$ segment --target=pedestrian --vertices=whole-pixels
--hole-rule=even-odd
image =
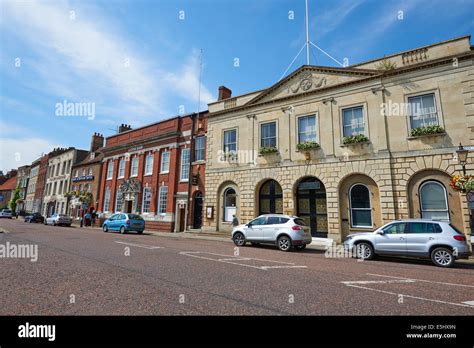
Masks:
[[[235,214],[233,214],[232,224],[234,227],[239,225],[239,222]]]
[[[85,215],[85,223],[86,227],[91,225],[91,215],[88,211]]]
[[[92,221],[92,226],[95,226],[96,218],[97,214],[96,214],[95,210],[93,210],[91,215]]]

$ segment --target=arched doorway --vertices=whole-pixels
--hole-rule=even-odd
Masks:
[[[297,215],[305,220],[307,224],[311,229],[311,235],[314,237],[318,237],[327,238],[328,230],[326,194],[325,188],[322,182],[314,177],[310,177],[302,180],[298,183],[296,191],[297,205]]]
[[[195,194],[193,202],[194,203],[193,212],[193,228],[196,229],[200,229],[202,226],[202,205],[203,207],[202,193],[199,191]]]
[[[224,192],[223,198],[224,204],[224,208],[223,221],[226,222],[232,222],[233,219],[233,215],[236,214],[236,191],[232,188],[227,188]]]
[[[261,187],[259,191],[259,215],[266,214],[283,214],[283,194],[282,189],[278,182],[274,180],[267,180]]]
[[[440,182],[433,180],[429,180],[421,184],[419,190],[419,194],[421,213],[421,218],[426,219],[434,219],[446,221],[450,221],[446,190],[444,186]]]

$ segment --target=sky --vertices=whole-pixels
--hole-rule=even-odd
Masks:
[[[216,101],[218,86],[225,85],[237,95],[268,87],[277,82],[285,72],[290,73],[307,62],[304,52],[289,66],[305,42],[305,0],[100,0],[64,1],[60,0],[26,1],[0,0],[0,170],[6,171],[31,162],[58,146],[89,149],[92,133],[98,132],[108,136],[115,134],[119,124],[126,123],[135,128],[177,115],[207,109],[207,103]],[[338,61],[348,60],[350,65],[386,55],[474,33],[474,0],[309,0],[310,34],[311,40]],[[311,65],[337,66],[337,63],[316,49],[311,50]]]

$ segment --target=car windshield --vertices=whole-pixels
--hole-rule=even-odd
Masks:
[[[12,210],[6,209],[4,209],[3,212],[10,213],[11,211]]]
[[[134,220],[143,220],[143,219],[140,215],[134,214],[128,214],[129,218],[129,219]]]

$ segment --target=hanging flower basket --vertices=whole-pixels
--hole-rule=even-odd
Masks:
[[[474,191],[474,176],[470,175],[462,176],[460,175],[456,175],[451,178],[450,186],[456,191],[464,193],[468,193],[472,191]]]
[[[80,202],[88,204],[89,203],[92,201],[92,194],[91,192],[83,191],[75,190],[77,191],[71,191],[65,194],[66,197],[73,198],[77,198]]]

